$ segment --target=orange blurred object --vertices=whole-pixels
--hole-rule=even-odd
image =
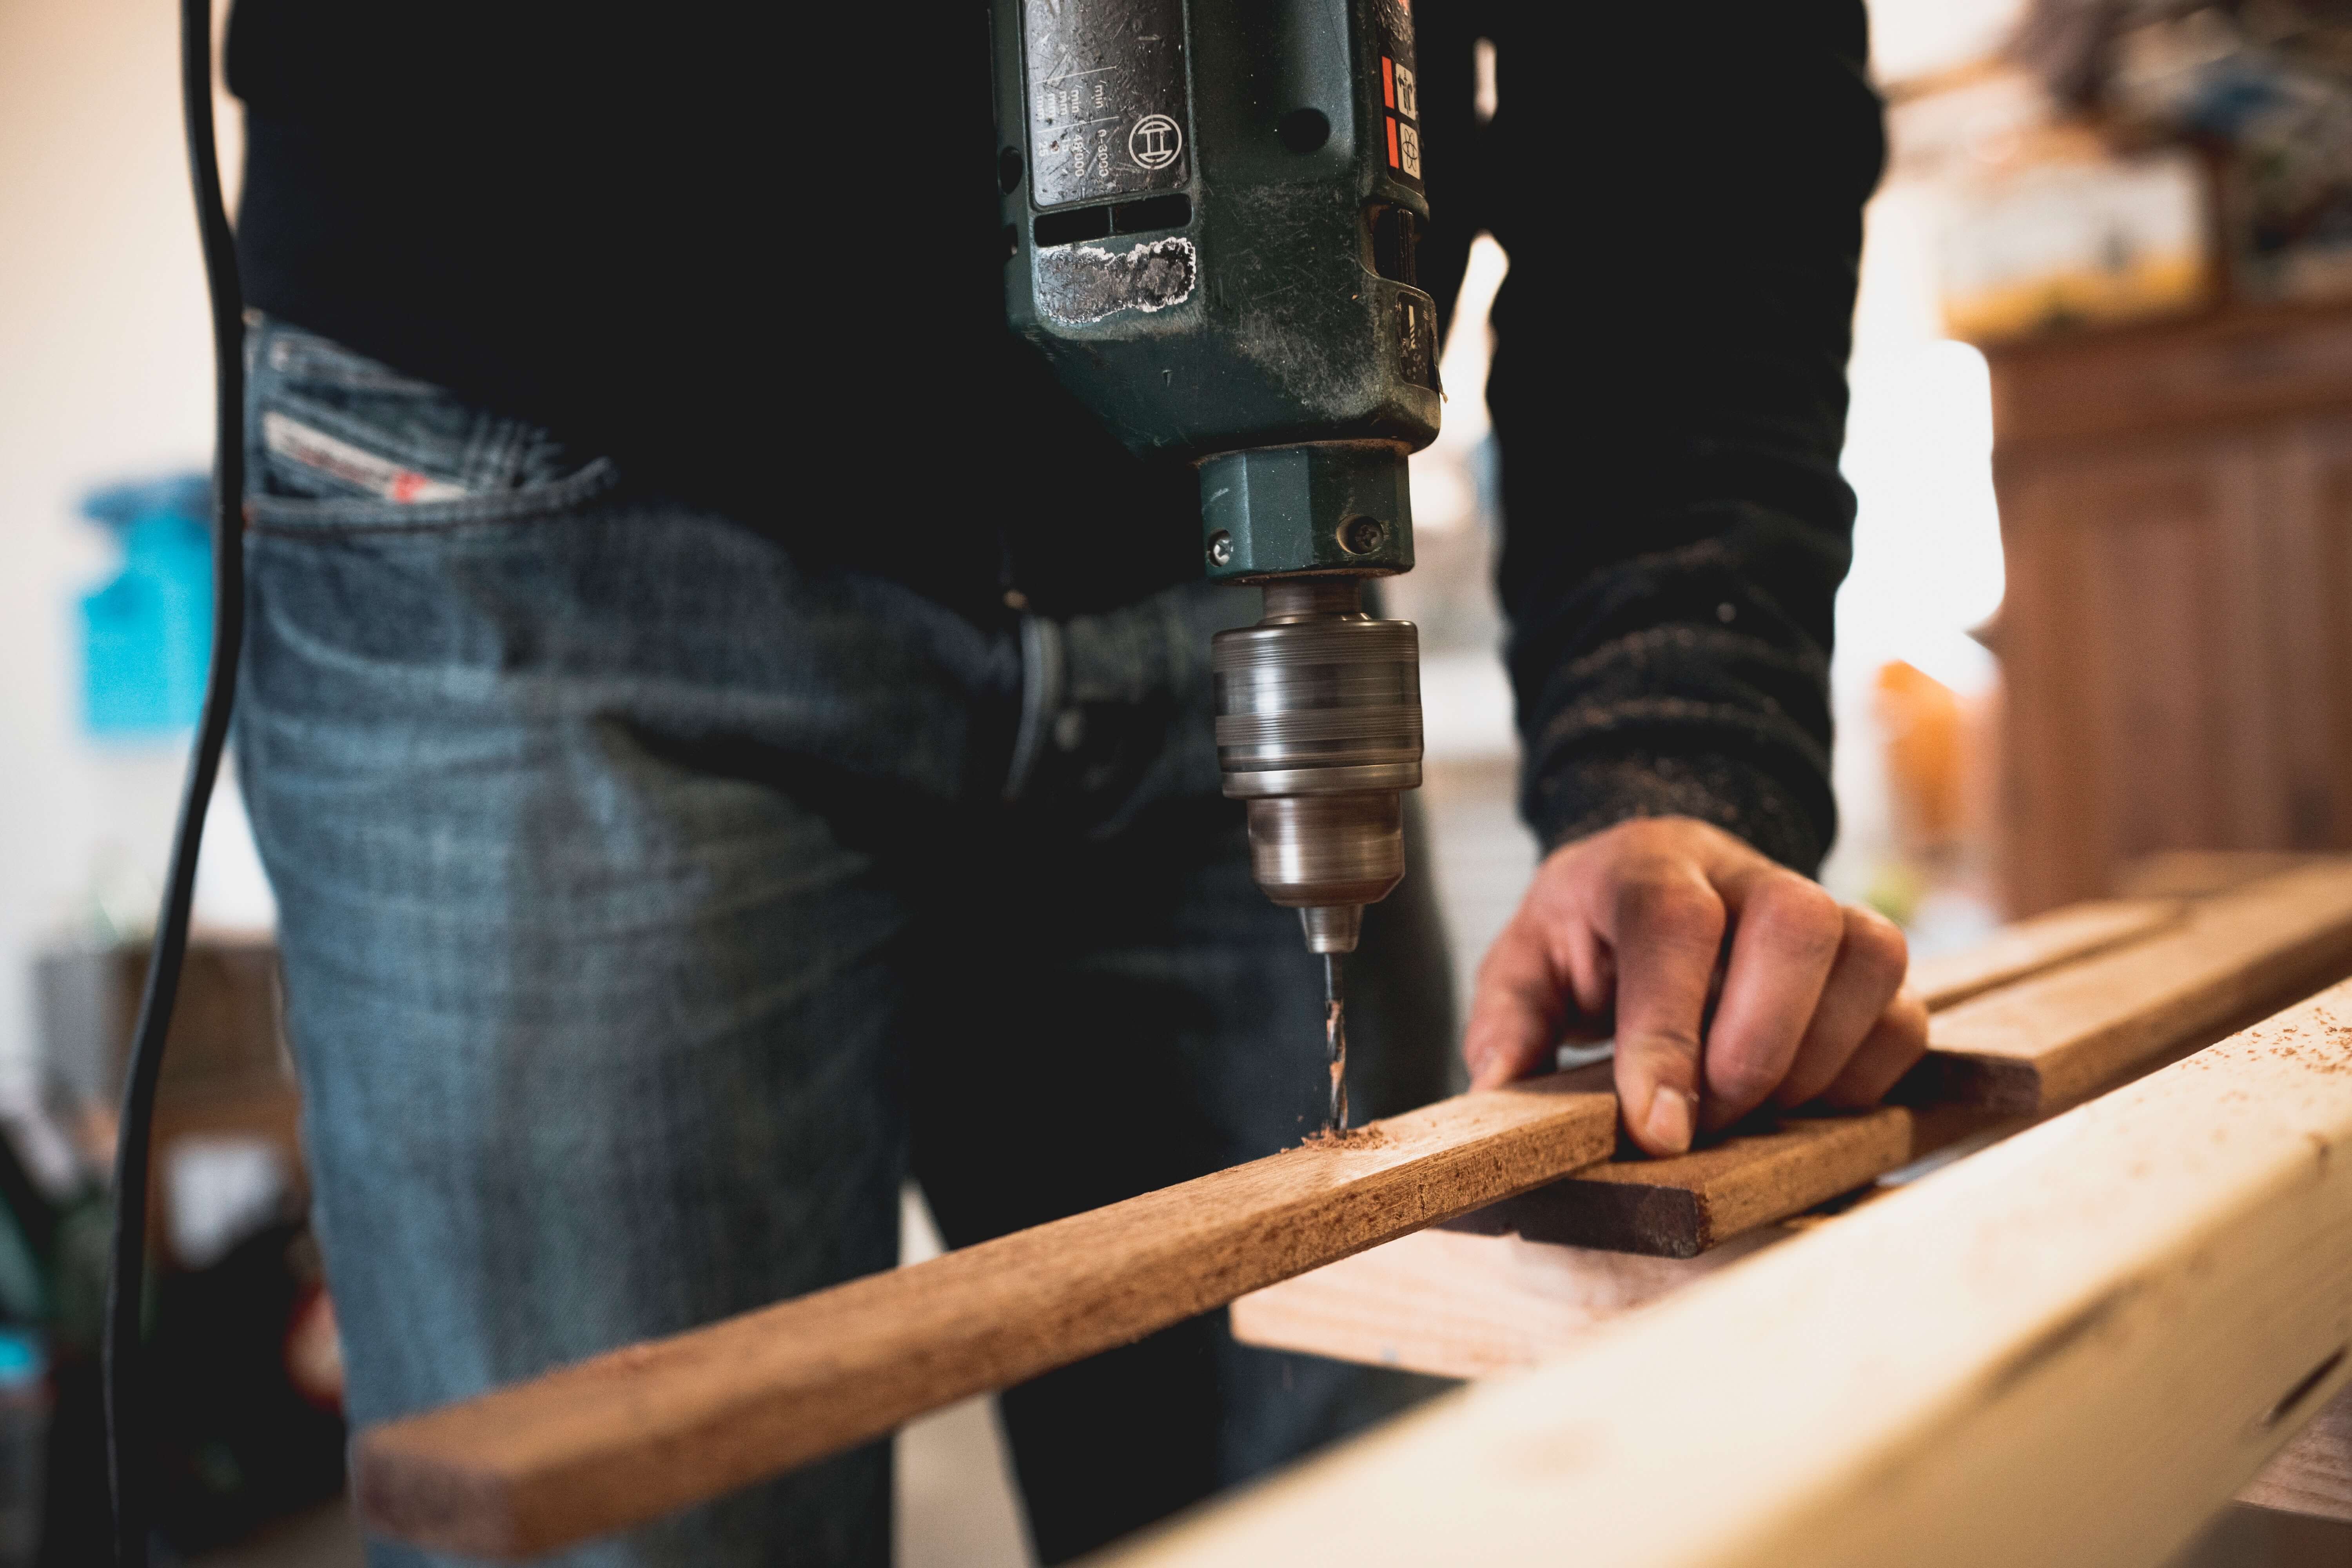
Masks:
[[[1890,804],[1890,826],[1896,847],[1906,858],[1929,864],[1948,862],[1958,855],[1965,834],[1964,713],[1959,697],[1949,688],[1908,663],[1897,659],[1881,666],[1874,681],[1876,714],[1884,737]]]

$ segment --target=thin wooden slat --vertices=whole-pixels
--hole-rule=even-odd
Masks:
[[[1582,1348],[1530,1374],[1482,1384],[1097,1560],[1124,1568],[1297,1562],[1381,1564],[1579,1563],[1584,1568],[2144,1568],[2175,1551],[2352,1377],[2352,989],[2348,984],[1595,1331]]]
[[[1888,1108],[1858,1116],[1786,1120],[1770,1134],[1734,1139],[1666,1162],[1612,1162],[1593,1168],[1593,1178],[1578,1189],[1599,1227],[1638,1243],[1624,1249],[1687,1258],[1763,1224],[1787,1216],[1862,1184],[1916,1157],[1913,1115],[1903,1108]],[[1557,1215],[1531,1213],[1517,1229],[1533,1240],[1570,1241]],[[1667,1163],[1675,1168],[1665,1183],[1647,1167]]]
[[[1885,1107],[1856,1115],[1781,1119],[1757,1131],[1740,1133],[1681,1156],[1654,1160],[1634,1154],[1595,1164],[1576,1175],[1452,1221],[1453,1229],[1485,1235],[1515,1234],[1532,1241],[1676,1258],[1691,1258],[1760,1226],[1787,1217],[1868,1183],[1924,1153],[1913,1110]]]
[[[2224,1026],[2352,971],[2352,862],[2338,856],[2193,902],[2158,901],[2166,917],[2140,932],[1941,1008],[1930,1020],[1931,1056],[1896,1098],[1936,1106],[1926,1123],[1918,1111],[1895,1105],[1848,1118],[1786,1118],[1681,1157],[1612,1160],[1457,1223],[1464,1228],[1579,1246],[1688,1258],[1756,1226],[1803,1211],[2005,1118],[2053,1115],[2126,1073],[2210,1038]],[[2042,927],[2044,939],[2095,929],[2089,918]]]
[[[525,1557],[658,1517],[884,1434],[912,1416],[1117,1346],[1259,1288],[1538,1184],[1601,1157],[1613,1145],[1615,1100],[1555,1078],[1456,1098],[1360,1130],[1339,1143],[1317,1143],[660,1341],[632,1346],[464,1403],[370,1429],[357,1445],[355,1489],[365,1523],[376,1532],[447,1551],[488,1557]]]
[[[1908,984],[1930,1010],[1941,1010],[1979,994],[2146,937],[2181,921],[2187,910],[2178,899],[2095,900],[2058,909],[2005,927],[1965,949],[1913,961]]]
[[[2161,935],[1961,1004],[1931,1019],[1929,1057],[1906,1091],[1910,1100],[1972,1104],[2013,1114],[2044,1114],[2081,1100],[2126,1071],[2201,1030],[2215,1028],[2253,1006],[2338,977],[2352,967],[2352,866],[2337,859],[2257,881],[2193,904],[2180,927]]]

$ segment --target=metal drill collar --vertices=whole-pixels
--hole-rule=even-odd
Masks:
[[[1313,795],[1402,791],[1420,787],[1423,780],[1422,763],[1417,760],[1408,763],[1231,771],[1223,773],[1222,793],[1226,798],[1243,799]]]
[[[1318,952],[1345,951],[1355,943],[1352,910],[1385,897],[1403,876],[1401,791],[1421,784],[1423,735],[1419,694],[1417,629],[1407,622],[1375,620],[1362,613],[1360,579],[1310,574],[1265,584],[1265,617],[1252,626],[1221,632],[1213,642],[1217,744],[1225,795],[1246,800],[1254,879],[1276,904],[1321,912],[1308,921],[1308,942]]]
[[[1416,629],[1410,623],[1375,620],[1357,615],[1272,621],[1219,634],[1213,642],[1212,663],[1216,705],[1215,737],[1229,794],[1327,793],[1334,788],[1398,789],[1417,785],[1423,741],[1418,680]],[[1346,772],[1347,781],[1262,781],[1237,786],[1237,774]]]
[[[1401,796],[1392,791],[1253,798],[1247,804],[1253,878],[1276,904],[1293,908],[1360,905],[1382,900],[1405,874]]]

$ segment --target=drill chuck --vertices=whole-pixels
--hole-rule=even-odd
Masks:
[[[1356,949],[1362,906],[1384,898],[1404,875],[1402,792],[1422,783],[1423,739],[1416,628],[1409,622],[1374,619],[1363,611],[1361,576],[1306,575],[1265,582],[1264,616],[1256,625],[1219,633],[1213,646],[1217,742],[1225,795],[1246,802],[1254,877],[1276,904],[1300,910],[1310,950],[1328,953]]]

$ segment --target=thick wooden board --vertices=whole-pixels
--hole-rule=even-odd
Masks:
[[[1960,950],[1914,961],[1908,983],[1930,1011],[1939,1010],[2000,986],[2148,936],[2182,920],[2186,911],[2179,899],[2150,899],[2093,900],[2068,906],[2003,927],[1983,941]]]
[[[2215,1028],[2249,1009],[2339,977],[2352,968],[2352,866],[2340,859],[2264,879],[2194,903],[2179,928],[1967,1002],[1932,1017],[1929,1057],[1905,1089],[1906,1100],[1969,1103],[2011,1114],[2045,1114],[2073,1104],[2201,1030]]]
[[[1317,1143],[660,1341],[635,1345],[465,1403],[370,1429],[356,1446],[355,1493],[371,1531],[446,1551],[489,1557],[525,1557],[656,1518],[887,1433],[908,1418],[1124,1343],[1256,1289],[1546,1181],[1603,1156],[1614,1143],[1615,1100],[1556,1078],[1459,1097],[1360,1130],[1342,1142]]]
[[[2352,1391],[2338,1394],[2238,1495],[2239,1501],[2287,1512],[2352,1522]]]
[[[1243,1297],[1232,1305],[1232,1332],[1242,1342],[1468,1380],[1523,1370],[1563,1352],[1596,1326],[1647,1304],[1756,1250],[1798,1233],[1774,1225],[1688,1260],[1528,1242],[1517,1235],[1479,1235],[1443,1228],[1423,1230]]]
[[[1707,1182],[1694,1173],[1690,1188],[1637,1180],[1644,1167],[1684,1166],[1681,1162],[1619,1161],[1588,1169],[1625,1173],[1610,1181],[1601,1204],[1626,1194],[1618,1215],[1553,1197],[1574,1182],[1556,1184],[1252,1293],[1233,1304],[1232,1332],[1244,1342],[1465,1379],[1525,1369],[1570,1350],[1594,1326],[1654,1300],[1826,1217],[1801,1212],[1963,1141],[2006,1135],[2031,1123],[1958,1108],[1891,1109],[1815,1124],[1867,1134],[1851,1148],[1808,1145],[1798,1132],[1737,1139],[1701,1153],[1726,1156],[1717,1177],[1733,1194],[1735,1209],[1772,1211],[1768,1218],[1698,1247],[1693,1238],[1713,1236]],[[1605,1247],[1562,1243],[1559,1233],[1591,1234],[1604,1218],[1613,1226]],[[1774,1168],[1811,1153],[1823,1158],[1793,1174]],[[1859,1194],[1866,1202],[1893,1189],[1883,1186]]]
[[[2147,1568],[2184,1542],[2352,1376],[2352,983],[1593,1331],[1580,1349],[1527,1375],[1487,1381],[1100,1559],[1128,1568],[1300,1562],[1381,1564],[1577,1563],[1584,1568]]]

